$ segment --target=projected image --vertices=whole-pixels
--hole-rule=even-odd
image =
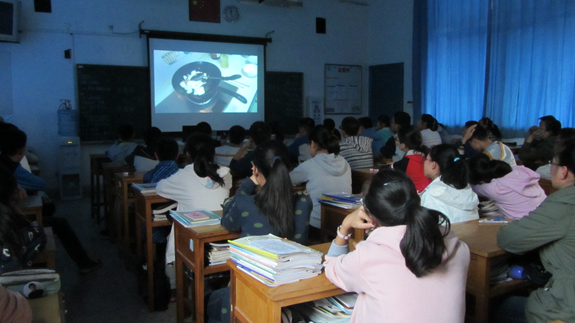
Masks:
[[[208,53],[177,51],[153,50],[153,91],[154,109],[156,114],[175,113],[237,113],[258,112],[257,102],[258,80],[258,60],[256,55],[242,55],[222,53]]]

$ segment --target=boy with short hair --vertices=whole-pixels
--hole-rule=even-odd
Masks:
[[[373,157],[379,157],[381,147],[383,147],[384,143],[381,138],[373,127],[372,120],[368,117],[362,117],[358,119],[360,125],[360,129],[357,134],[364,137],[372,138],[372,149]]]
[[[385,143],[392,137],[394,133],[391,131],[390,126],[390,118],[386,115],[380,115],[377,122],[376,127],[377,133],[381,138],[381,142]]]
[[[351,169],[365,168],[369,168],[373,167],[372,139],[358,135],[360,125],[357,119],[353,117],[347,117],[343,119],[341,126],[342,134],[342,140],[340,144],[340,152],[339,154],[347,160]]]
[[[176,173],[179,169],[176,161],[179,155],[179,148],[177,142],[173,139],[167,138],[163,138],[158,141],[155,153],[155,158],[160,161],[154,168],[146,173],[143,178],[144,183],[155,183]]]
[[[231,163],[232,158],[237,152],[240,148],[240,146],[245,139],[246,133],[245,129],[241,126],[237,125],[233,125],[229,130],[228,140],[228,144],[220,146],[215,148],[215,154],[214,162],[221,166],[227,166]],[[224,156],[228,154],[230,156]]]
[[[106,153],[106,156],[110,158],[112,162],[118,163],[124,165],[126,156],[133,152],[137,145],[133,140],[135,135],[135,132],[133,126],[129,124],[124,124],[119,127],[117,132],[118,136],[118,140],[114,143]]]
[[[482,126],[474,125],[468,128],[463,137],[465,141],[469,138],[471,147],[478,152],[482,152],[488,156],[492,160],[500,160],[505,162],[512,166],[517,166],[513,153],[509,147],[500,142],[489,139],[487,131]]]
[[[157,142],[161,137],[162,133],[160,129],[156,127],[149,127],[144,133],[144,140],[145,146],[139,145],[129,154],[125,158],[126,164],[133,166],[134,164],[135,157],[138,156],[153,160],[157,159],[154,154],[156,149]]]
[[[252,176],[252,163],[254,156],[254,150],[251,151],[246,154],[246,150],[253,145],[253,149],[264,142],[271,139],[272,131],[270,126],[266,123],[262,121],[256,121],[250,126],[249,133],[249,141],[241,144],[239,149],[232,159],[229,166],[230,169],[238,178]]]
[[[309,134],[315,126],[315,122],[312,118],[306,117],[308,118],[302,118],[299,123],[298,133],[297,134],[294,141],[288,146],[289,155],[292,160],[297,160],[299,156],[299,146],[310,143],[309,138]]]

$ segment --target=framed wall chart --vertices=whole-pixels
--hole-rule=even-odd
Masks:
[[[358,65],[349,65],[325,64],[324,95],[325,105],[324,114],[361,114],[362,110],[362,67]]]

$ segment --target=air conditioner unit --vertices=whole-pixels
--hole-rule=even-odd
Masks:
[[[262,4],[271,6],[284,7],[302,7],[303,3],[299,1],[295,0],[238,0],[239,3],[246,4]]]

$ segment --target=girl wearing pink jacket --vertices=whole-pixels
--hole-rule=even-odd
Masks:
[[[404,174],[395,171],[387,170],[376,174],[363,201],[363,206],[345,218],[326,257],[325,268],[326,276],[336,285],[346,291],[358,293],[358,299],[350,322],[429,322],[448,323],[464,322],[466,277],[470,259],[469,248],[451,232],[448,218],[440,212],[421,207],[419,197],[411,180]],[[357,244],[355,251],[348,253],[348,239],[353,228],[369,230],[375,228],[366,240]]]

